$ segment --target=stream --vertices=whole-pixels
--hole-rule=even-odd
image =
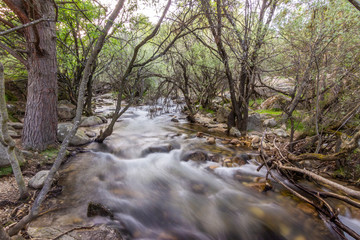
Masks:
[[[216,145],[208,145],[205,138],[196,137],[197,129],[190,125],[175,108],[159,109],[163,114],[150,117],[148,107],[129,108],[117,124],[112,135],[101,144],[95,142],[86,147],[88,151],[77,154],[70,159],[63,170],[64,176],[60,181],[64,191],[56,200],[62,210],[52,214],[46,224],[75,225],[79,223],[106,224],[121,231],[126,239],[220,239],[265,240],[290,239],[294,240],[319,239],[338,239],[329,226],[318,217],[317,213],[305,205],[305,210],[298,207],[302,203],[279,186],[274,184],[272,191],[260,192],[248,186],[266,176],[265,168],[258,171],[257,154],[250,149],[238,148],[221,143],[220,139],[216,139]],[[87,217],[87,209],[89,202],[99,203],[109,209],[114,214],[112,218],[99,216]],[[240,156],[246,159],[246,164],[241,166],[226,168],[213,160],[221,156]],[[195,156],[199,157],[200,152],[200,157],[205,156],[206,161],[192,160]],[[170,121],[175,116],[180,122]],[[358,220],[347,219],[356,224]]]

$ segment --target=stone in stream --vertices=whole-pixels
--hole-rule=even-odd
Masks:
[[[171,151],[172,150],[176,149],[180,149],[180,144],[179,144],[175,142],[169,144],[157,146],[152,146],[145,149],[141,152],[141,156],[144,157],[148,155],[148,154],[155,153],[167,153]]]
[[[87,210],[87,217],[96,217],[94,216],[110,217],[112,220],[114,217],[114,216],[112,212],[107,208],[101,204],[100,203],[90,202],[89,202]]]
[[[235,156],[234,156],[231,160],[233,164],[237,164],[239,166],[245,165],[250,158],[247,154],[239,154]]]
[[[207,138],[207,143],[211,145],[217,144],[216,143],[216,141],[214,137],[211,137]]]
[[[171,119],[172,122],[179,122],[179,120],[178,119],[174,117],[174,118]]]
[[[198,162],[204,162],[208,160],[208,158],[209,158],[207,153],[203,151],[197,150],[199,151],[194,151],[186,153],[181,157],[181,161],[188,161],[190,160]]]

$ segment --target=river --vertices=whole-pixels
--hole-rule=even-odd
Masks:
[[[221,239],[265,240],[290,239],[294,240],[317,239],[338,239],[328,226],[305,204],[305,210],[298,207],[304,204],[273,182],[273,189],[266,192],[260,192],[250,186],[263,178],[266,174],[265,169],[257,171],[258,165],[256,161],[257,154],[250,149],[238,148],[221,143],[220,139],[216,139],[216,145],[207,144],[206,139],[196,137],[197,130],[185,120],[181,114],[169,109],[159,109],[165,113],[150,117],[148,107],[136,107],[128,110],[117,124],[112,135],[101,144],[95,142],[89,145],[84,153],[79,153],[72,157],[64,167],[61,183],[64,187],[63,192],[56,200],[61,210],[52,215],[49,225],[63,224],[74,225],[78,223],[99,224],[105,223],[120,230],[127,239]],[[237,167],[223,167],[212,159],[234,155],[249,156],[245,165]],[[113,217],[87,217],[88,202],[99,203],[109,209],[113,213]],[[208,161],[192,161],[190,155],[195,152],[204,153]],[[180,122],[170,121],[175,116]]]

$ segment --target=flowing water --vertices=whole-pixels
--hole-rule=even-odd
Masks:
[[[305,213],[297,208],[300,202],[290,196],[278,186],[264,194],[246,186],[265,175],[264,169],[257,173],[256,154],[247,149],[238,149],[223,145],[218,139],[216,145],[207,145],[204,138],[197,138],[190,125],[177,114],[181,122],[171,122],[171,116],[177,113],[170,113],[150,118],[148,108],[131,108],[117,124],[113,134],[103,144],[93,143],[88,147],[88,152],[80,153],[73,157],[66,166],[64,172],[66,177],[62,181],[64,188],[63,193],[60,197],[60,204],[64,209],[53,217],[52,224],[73,224],[84,221],[95,224],[106,223],[121,230],[130,239],[242,239],[246,240],[267,239],[292,239],[296,240],[313,239],[337,239],[328,226],[311,212]],[[209,156],[231,156],[245,153],[253,159],[243,166],[230,168],[220,167],[210,170],[209,166],[215,166],[219,163],[208,161],[182,161],[189,153],[199,149],[207,152]],[[111,210],[113,218],[99,216],[88,218],[86,214],[89,201],[99,203]]]

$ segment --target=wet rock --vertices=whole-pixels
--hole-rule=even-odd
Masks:
[[[196,137],[201,138],[204,136],[204,133],[200,132],[197,132]]]
[[[75,135],[70,141],[70,145],[74,146],[78,146],[86,144],[92,142],[92,139],[88,137],[83,129],[78,129],[77,133]],[[70,132],[73,126],[73,124],[69,123],[60,123],[59,125],[58,123],[57,138],[59,142],[61,142],[65,139],[66,135]]]
[[[10,122],[7,124],[15,129],[23,129],[23,123],[17,122]]]
[[[76,106],[70,103],[69,101],[63,100],[64,101],[60,101],[57,108],[58,116],[59,120],[70,120],[74,118],[76,113]]]
[[[235,156],[231,159],[232,163],[238,164],[236,165],[240,166],[245,165],[248,161],[249,159],[250,161],[250,157],[246,154],[240,154]]]
[[[203,162],[207,160],[208,158],[208,154],[206,152],[202,151],[192,151],[194,152],[185,153],[184,156],[182,156],[181,160],[184,161],[188,161],[190,160],[198,162]]]
[[[214,137],[210,137],[207,139],[207,143],[212,145],[216,144],[216,141]]]
[[[266,119],[264,122],[264,126],[272,128],[276,126],[277,124],[276,120],[273,118],[269,118],[271,119]]]
[[[90,202],[88,205],[87,212],[87,217],[94,217],[96,216],[109,217],[112,219],[114,216],[112,212],[106,207],[99,203]]]
[[[258,178],[254,179],[258,182],[247,183],[244,183],[244,185],[260,192],[266,192],[272,189],[273,187],[270,180],[266,180],[265,178]]]
[[[289,135],[285,130],[280,128],[281,129],[277,129],[273,130],[273,133],[279,137],[288,137]]]
[[[241,137],[241,133],[237,128],[233,127],[232,127],[229,132],[230,136],[239,137]]]
[[[40,171],[34,176],[29,180],[28,185],[33,188],[35,189],[39,189],[43,187],[45,180],[49,173],[49,170],[44,170]]]
[[[254,114],[249,115],[248,119],[247,130],[250,131],[256,131],[261,132],[263,128],[260,114],[256,113]]]
[[[233,161],[232,163],[231,159],[227,158],[228,159],[224,159],[223,163],[222,161],[222,166],[225,167],[233,167]]]
[[[176,143],[171,143],[173,144],[169,144],[158,146],[152,146],[145,149],[141,152],[141,156],[144,157],[149,154],[154,153],[167,153],[171,151],[171,150],[178,149],[180,148],[180,144]]]
[[[174,122],[178,122],[180,121],[176,118],[172,118],[171,121]]]
[[[230,142],[230,144],[235,145],[237,145],[241,143],[241,141],[237,139],[232,139]]]
[[[219,108],[216,113],[216,118],[217,122],[222,123],[226,123],[228,118],[228,116],[230,113],[230,109],[229,109],[225,107],[219,107]]]
[[[89,116],[91,117],[87,117],[83,119],[80,125],[80,127],[88,127],[102,124],[104,123],[102,119],[100,117],[96,116]]]
[[[86,240],[95,240],[93,239],[110,240],[118,239],[120,240],[124,239],[118,230],[112,229],[105,225],[98,225],[91,228],[80,229],[78,230],[74,230],[62,236],[59,240],[79,240],[77,239]],[[59,226],[37,227],[31,227],[31,226],[27,228],[27,232],[32,239],[53,239],[57,236],[61,235],[69,230],[69,226]],[[70,227],[70,229],[74,227]]]

